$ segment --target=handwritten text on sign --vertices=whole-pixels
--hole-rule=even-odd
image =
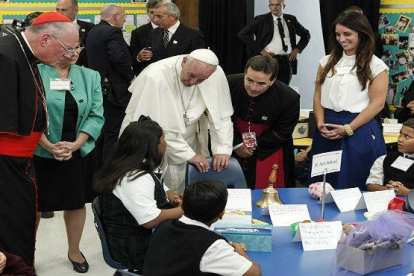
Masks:
[[[341,163],[342,152],[340,149],[339,151],[335,151],[318,154],[313,156],[312,162],[312,166],[311,177],[322,175],[326,169],[326,173],[330,173],[340,171]]]
[[[311,220],[308,209],[306,204],[296,204],[294,205],[269,205],[269,211],[271,218],[273,226],[289,226],[294,223],[303,221],[304,220]]]
[[[299,224],[299,229],[302,241],[302,244],[304,251],[321,250],[332,249],[336,249],[337,243],[341,235],[342,231],[342,223],[339,221],[335,221],[331,222],[309,223],[303,223]]]

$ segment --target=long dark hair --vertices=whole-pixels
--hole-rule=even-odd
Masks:
[[[367,19],[363,14],[355,12],[343,12],[333,23],[330,38],[330,49],[331,47],[330,57],[326,65],[323,69],[317,82],[319,84],[323,84],[329,72],[333,75],[334,73],[334,67],[338,62],[342,56],[343,52],[343,49],[336,39],[336,25],[339,24],[344,26],[358,33],[359,41],[356,51],[356,61],[354,66],[351,70],[356,69],[357,77],[362,87],[361,91],[365,90],[367,82],[372,80],[373,76],[370,67],[370,63],[374,53],[375,47],[374,35],[371,27]]]
[[[111,192],[116,186],[120,184],[121,180],[126,176],[133,180],[147,173],[153,172],[162,162],[163,157],[159,152],[158,147],[160,139],[163,135],[163,131],[159,124],[149,119],[149,120],[138,121],[132,122],[127,126],[119,139],[114,151],[95,176],[93,186],[96,192],[100,193],[105,192]]]

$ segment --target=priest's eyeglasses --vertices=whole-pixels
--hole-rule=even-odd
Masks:
[[[259,88],[263,88],[267,86],[268,84],[269,83],[260,82],[256,82],[248,78],[245,78],[245,82],[249,85],[251,86],[255,86]]]
[[[84,47],[79,46],[79,45],[74,48],[69,49],[69,48],[64,45],[59,39],[54,36],[55,35],[50,34],[50,36],[58,42],[64,49],[64,50],[72,55],[75,55],[80,53],[84,48]]]

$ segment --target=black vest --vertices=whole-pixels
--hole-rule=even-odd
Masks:
[[[99,195],[101,210],[101,220],[103,225],[111,255],[116,260],[129,268],[133,268],[138,270],[142,270],[142,266],[149,242],[150,237],[152,233],[152,229],[141,227],[131,213],[127,210],[121,201],[112,192]],[[158,179],[151,172],[151,175],[155,183],[154,198],[157,202],[157,207],[161,209],[167,209],[171,207],[166,198],[166,194],[162,185]]]
[[[149,247],[144,264],[143,271],[143,275],[148,276],[181,276],[218,275],[210,273],[204,273],[200,271],[200,262],[205,252],[216,240],[225,238],[207,229],[197,226],[185,224],[176,219],[171,219],[165,221],[158,226],[151,239]]]
[[[387,154],[387,155],[384,160],[383,166],[384,176],[384,184],[389,182],[390,180],[397,181],[398,181],[404,184],[407,188],[412,189],[414,188],[414,165],[410,166],[406,172],[403,171],[390,166],[399,156],[403,155],[397,151]]]

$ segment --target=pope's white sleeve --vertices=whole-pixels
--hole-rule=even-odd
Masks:
[[[233,148],[233,124],[230,117],[225,117],[227,118],[222,118],[221,123],[221,128],[218,130],[210,120],[211,147],[213,155],[216,154],[226,154],[231,155]]]
[[[176,132],[168,131],[164,131],[165,139],[167,143],[167,148],[166,153],[171,160],[172,160],[174,164],[180,164],[186,162],[190,159],[196,154],[188,144],[182,136],[182,135]]]

